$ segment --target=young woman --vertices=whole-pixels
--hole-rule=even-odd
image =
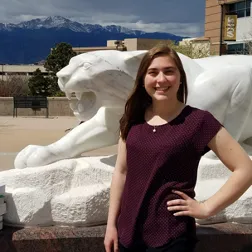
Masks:
[[[252,183],[252,161],[239,145],[213,116],[208,112],[186,105],[187,93],[187,86],[186,75],[179,57],[175,51],[166,46],[152,48],[145,56],[140,65],[133,91],[126,103],[125,112],[120,121],[120,130],[121,134],[118,146],[118,155],[111,186],[110,203],[107,227],[104,243],[107,252],[117,251],[124,252],[158,251],[169,252],[192,252],[195,246],[196,238],[195,218],[206,218],[212,216],[232,203],[240,197]],[[216,194],[203,203],[194,200],[194,189],[196,181],[197,170],[200,159],[210,149],[214,151],[221,161],[233,172],[230,178]]]

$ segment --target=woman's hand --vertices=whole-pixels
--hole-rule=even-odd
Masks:
[[[119,252],[118,243],[118,237],[117,228],[115,227],[109,227],[107,226],[104,242],[104,244],[106,252]]]
[[[174,190],[172,192],[180,196],[183,199],[179,199],[168,201],[167,203],[168,207],[168,211],[176,212],[172,215],[177,216],[190,216],[199,219],[204,219],[210,217],[210,212],[206,204],[207,203],[200,203],[195,200],[191,198],[186,194],[182,192]]]

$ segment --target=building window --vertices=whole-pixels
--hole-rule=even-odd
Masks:
[[[244,1],[238,2],[231,4],[228,5],[229,9],[228,14],[232,14],[237,15],[238,18],[245,17],[247,17],[251,15],[251,0],[248,0]]]
[[[238,43],[236,44],[228,44],[227,47],[227,54],[242,54],[244,55],[249,54],[249,47],[248,49],[249,45],[246,43]]]

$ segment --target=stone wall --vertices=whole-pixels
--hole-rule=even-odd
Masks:
[[[70,108],[68,99],[65,97],[48,97],[49,109],[49,116],[73,116],[72,110]],[[13,114],[13,98],[11,97],[0,97],[0,116],[12,116]],[[29,108],[18,108],[17,111],[17,116],[46,116],[46,109],[41,109],[40,111],[36,111],[36,112]]]

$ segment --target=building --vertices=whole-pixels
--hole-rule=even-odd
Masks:
[[[252,46],[252,33],[251,4],[251,0],[206,0],[205,15],[205,32],[204,37],[210,41],[210,46],[211,54],[246,54],[250,53]]]
[[[169,43],[169,40],[152,39],[138,38],[128,38],[130,39],[118,40],[108,40],[107,42],[107,46],[105,47],[73,47],[73,51],[74,51],[78,54],[92,51],[101,50],[116,50],[125,51],[144,50],[148,50],[152,48],[154,46],[161,43]]]
[[[72,47],[73,51],[76,52],[77,55],[80,54],[93,51],[102,50],[114,50],[117,48],[114,46],[112,47]]]
[[[169,40],[152,39],[140,38],[127,38],[129,39],[125,39],[120,43],[125,47],[124,49],[128,51],[141,50],[148,50],[158,44],[167,44],[171,41]],[[107,46],[111,46],[118,43],[116,40],[108,40],[107,42]],[[120,49],[120,45],[119,43],[119,47]]]
[[[44,75],[48,75],[48,73],[45,69],[43,65],[16,65],[0,64],[0,80],[5,80],[9,77],[7,76],[13,76],[13,75],[17,76],[17,75],[21,76],[25,76],[29,77],[33,75],[33,72],[37,71],[35,70],[39,68]]]

